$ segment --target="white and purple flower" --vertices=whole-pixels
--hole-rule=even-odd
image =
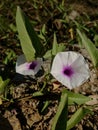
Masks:
[[[24,55],[20,55],[17,59],[16,66],[16,72],[23,75],[35,75],[39,70],[40,69],[43,62],[41,58],[37,58],[37,60],[31,62],[27,62],[25,56]]]
[[[71,51],[67,51],[69,52],[59,52],[55,57],[53,61],[52,68],[51,67],[51,72],[50,72],[57,80],[70,89],[74,88],[81,85],[90,77],[90,73],[88,65],[85,60],[83,56],[81,54]]]

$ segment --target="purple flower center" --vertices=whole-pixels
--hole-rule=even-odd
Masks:
[[[65,68],[64,66],[63,73],[64,75],[68,77],[71,77],[72,76],[74,72],[71,66],[66,66]]]
[[[31,63],[29,67],[29,69],[33,69],[34,70],[37,65],[37,61],[36,63],[35,61]]]

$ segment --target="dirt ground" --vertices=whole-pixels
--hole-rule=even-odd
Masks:
[[[58,104],[58,100],[57,100],[63,88],[65,88],[64,86],[60,85],[60,87],[54,90],[53,89],[51,83],[47,84],[47,88],[52,91],[53,96],[49,95],[47,95],[40,97],[41,96],[36,97],[32,97],[32,93],[36,92],[37,91],[42,87],[43,83],[42,81],[44,80],[43,76],[35,78],[30,77],[26,77],[18,76],[20,75],[14,73],[14,77],[11,82],[13,83],[12,87],[10,87],[9,92],[10,90],[10,95],[8,95],[9,98],[14,100],[10,101],[4,101],[0,106],[0,130],[51,130],[51,126],[53,119],[54,116],[56,112]],[[98,130],[98,77],[97,73],[94,69],[91,62],[89,57],[88,54],[85,49],[80,49],[78,45],[76,46],[68,46],[67,50],[73,50],[77,51],[77,50],[81,53],[86,57],[90,67],[91,72],[91,76],[88,82],[87,82],[81,86],[73,90],[74,92],[83,94],[91,97],[94,99],[89,105],[93,106],[93,110],[94,114],[92,115],[87,115],[80,123],[75,126],[72,130]],[[68,14],[70,15],[74,9],[79,15],[89,14],[93,20],[91,21],[98,20],[98,6],[89,2],[82,0],[81,1],[75,0],[71,0],[67,0],[65,4],[66,8],[71,8],[71,12]],[[43,111],[44,112],[41,111],[44,104],[48,98],[49,102],[48,108]],[[70,115],[74,113],[76,109],[72,105],[69,110]],[[0,48],[1,52],[2,50],[2,58],[3,56],[3,49],[1,45]],[[0,67],[2,70],[4,66],[1,63]],[[56,16],[57,20],[58,16]],[[49,22],[48,20],[47,23]]]

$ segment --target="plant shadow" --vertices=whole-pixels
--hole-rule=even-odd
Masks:
[[[2,114],[0,114],[0,130],[13,130],[12,126],[11,125],[7,119],[2,116]]]

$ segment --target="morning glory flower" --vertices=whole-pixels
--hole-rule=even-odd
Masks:
[[[81,54],[71,51],[67,51],[69,52],[59,52],[55,57],[53,61],[52,67],[51,68],[51,72],[50,72],[57,80],[70,89],[77,87],[81,85],[90,77],[90,73],[88,65],[85,60],[83,56]]]
[[[36,59],[36,60],[31,62],[27,62],[24,55],[20,55],[17,59],[16,66],[16,72],[23,75],[35,75],[39,70],[40,69],[43,62],[41,58]]]

